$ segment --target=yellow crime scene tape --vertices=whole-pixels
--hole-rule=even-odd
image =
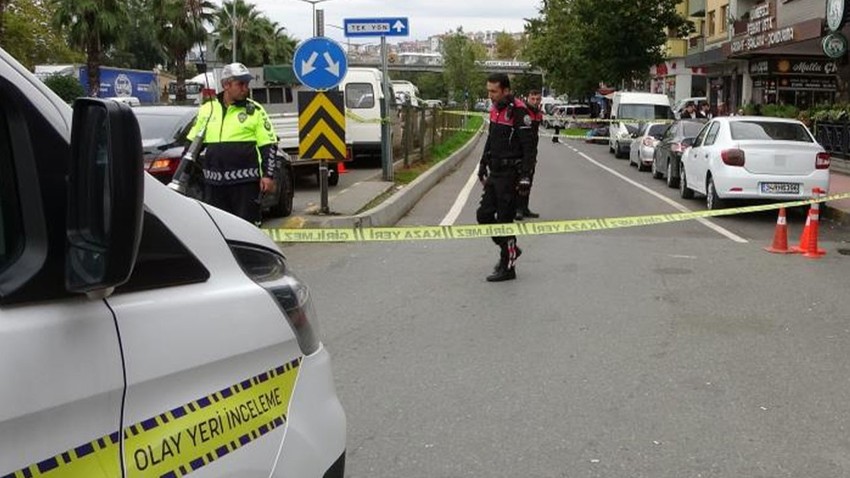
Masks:
[[[636,124],[651,123],[670,124],[676,120],[671,119],[634,119],[630,118],[618,119],[588,118],[579,118],[573,119],[566,117],[560,117],[552,115],[544,115],[544,119],[554,119],[574,123],[583,124],[606,123],[613,123]],[[489,119],[489,113],[473,111],[459,111],[455,110],[447,111],[445,110],[441,113],[446,114],[466,116],[481,116]]]
[[[206,396],[127,427],[123,431],[127,476],[135,478],[175,478],[182,477],[232,453],[287,423],[290,402],[299,371],[301,358]],[[113,478],[121,475],[119,433],[116,431],[4,476],[3,478],[61,477],[66,478]]]
[[[521,236],[544,235],[609,230],[633,227],[665,224],[705,218],[760,212],[807,205],[850,198],[850,193],[842,193],[821,198],[714,210],[639,216],[571,220],[475,225],[387,227],[363,228],[285,229],[263,229],[275,242],[310,243],[363,242],[385,242],[464,239],[475,239],[494,236]]]

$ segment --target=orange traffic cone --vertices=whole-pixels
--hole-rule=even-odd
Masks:
[[[345,167],[345,163],[342,161],[341,161],[337,163],[337,173],[340,174],[344,174],[348,172],[346,168]]]
[[[802,233],[800,237],[798,245],[791,248],[791,253],[805,253],[808,247],[809,237],[811,225],[811,212],[807,216],[806,222]]]
[[[785,207],[779,209],[779,212],[772,245],[764,248],[768,252],[780,254],[788,254],[794,252],[788,249],[787,230],[787,221]]]
[[[811,222],[807,245],[806,251],[804,253],[804,257],[815,259],[815,258],[819,258],[826,254],[826,251],[818,248],[819,213],[819,203],[813,203],[810,209],[810,214]]]

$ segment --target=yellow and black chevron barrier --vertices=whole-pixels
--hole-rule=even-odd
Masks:
[[[673,223],[705,218],[760,212],[807,205],[850,198],[850,193],[840,193],[822,198],[703,211],[622,217],[480,225],[430,226],[360,228],[290,229],[266,229],[264,230],[275,242],[325,243],[340,242],[386,242],[432,240],[473,239],[495,236],[521,236],[544,235],[597,231]]]

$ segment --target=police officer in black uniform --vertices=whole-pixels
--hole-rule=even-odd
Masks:
[[[224,66],[220,78],[222,90],[215,98],[202,104],[196,122],[188,136],[191,141],[203,130],[206,152],[202,163],[204,178],[204,202],[229,212],[255,224],[260,224],[261,193],[274,192],[275,185],[277,136],[265,111],[261,106],[248,97],[248,86],[252,78],[250,71],[241,62]]]
[[[543,120],[543,114],[541,108],[542,96],[540,90],[532,90],[528,93],[526,102],[532,121],[532,132],[534,136],[534,164],[531,171],[530,178],[533,185],[534,174],[536,170],[539,141],[539,130]],[[539,214],[531,211],[529,208],[530,188],[529,193],[525,195],[519,195],[517,199],[517,208],[515,220],[524,220],[524,218],[540,218]]]
[[[511,223],[515,217],[518,195],[528,194],[531,184],[530,176],[533,168],[535,149],[535,138],[532,129],[532,118],[525,103],[513,97],[510,90],[510,80],[506,74],[491,74],[487,79],[487,88],[489,97],[493,103],[490,112],[489,133],[477,175],[485,188],[477,212],[478,224]],[[486,278],[489,283],[516,279],[515,262],[522,252],[517,246],[515,235],[505,237],[493,237],[493,241],[500,247],[500,259],[493,273]]]

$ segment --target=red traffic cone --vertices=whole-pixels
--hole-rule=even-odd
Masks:
[[[825,255],[826,251],[818,248],[819,213],[819,203],[813,203],[810,209],[810,214],[811,222],[806,251],[804,253],[804,257],[815,259],[815,258],[819,258]]]
[[[772,245],[764,248],[768,252],[780,254],[788,254],[794,252],[788,249],[787,230],[787,221],[785,207],[779,209],[779,212]]]
[[[341,161],[337,163],[337,173],[340,174],[344,174],[348,172],[343,161]]]
[[[798,245],[792,247],[791,250],[792,253],[804,253],[807,251],[811,224],[811,215],[810,212],[807,216],[806,222],[802,233],[800,237]]]

